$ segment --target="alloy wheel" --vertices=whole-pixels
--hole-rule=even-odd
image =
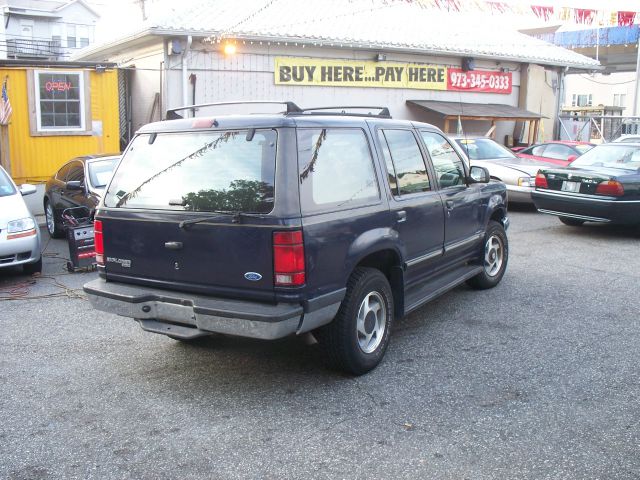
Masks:
[[[365,353],[371,353],[375,351],[381,343],[384,336],[387,323],[387,310],[382,295],[374,291],[366,295],[362,301],[359,308],[357,318],[357,338],[360,349]]]

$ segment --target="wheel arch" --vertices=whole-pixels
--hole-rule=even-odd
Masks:
[[[394,307],[394,315],[395,319],[401,318],[404,314],[404,273],[402,259],[400,252],[395,247],[388,245],[380,245],[378,249],[373,249],[362,255],[350,270],[349,276],[359,267],[375,268],[383,273],[388,281],[392,291]]]

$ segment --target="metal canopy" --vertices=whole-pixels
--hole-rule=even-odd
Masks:
[[[538,120],[542,118],[548,118],[539,114],[512,106],[500,104],[482,104],[455,102],[407,100],[406,104],[416,106],[420,108],[441,114],[447,119],[451,119],[472,120],[503,121],[523,121]]]
[[[449,133],[450,120],[467,120],[490,121],[492,126],[486,135],[493,137],[495,134],[496,122],[501,121],[530,121],[530,127],[528,131],[527,145],[533,144],[538,137],[539,125],[540,120],[546,117],[536,113],[508,105],[498,104],[480,104],[455,102],[414,100],[407,100],[406,103],[428,111],[437,113],[444,116],[444,132]]]

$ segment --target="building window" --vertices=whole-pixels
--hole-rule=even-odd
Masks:
[[[47,71],[34,71],[34,94],[35,122],[38,132],[52,133],[57,132],[85,132],[87,115],[86,108],[85,80],[83,72]]]
[[[626,94],[614,94],[613,97],[613,106],[617,106],[621,107],[625,106],[626,98]]]
[[[67,25],[66,29],[67,33],[67,48],[76,48],[76,29],[75,25]]]
[[[572,99],[572,106],[584,107],[585,106],[592,106],[592,94],[573,94]]]
[[[77,27],[77,34],[79,42],[79,48],[83,48],[89,45],[90,41],[89,34],[89,27],[85,25],[81,25]]]

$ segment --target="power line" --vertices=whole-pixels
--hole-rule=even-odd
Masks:
[[[628,84],[636,82],[636,80],[634,79],[628,81],[618,82],[603,82],[592,79],[583,75],[580,75],[580,77],[590,82],[605,85],[611,85],[609,86]]]

